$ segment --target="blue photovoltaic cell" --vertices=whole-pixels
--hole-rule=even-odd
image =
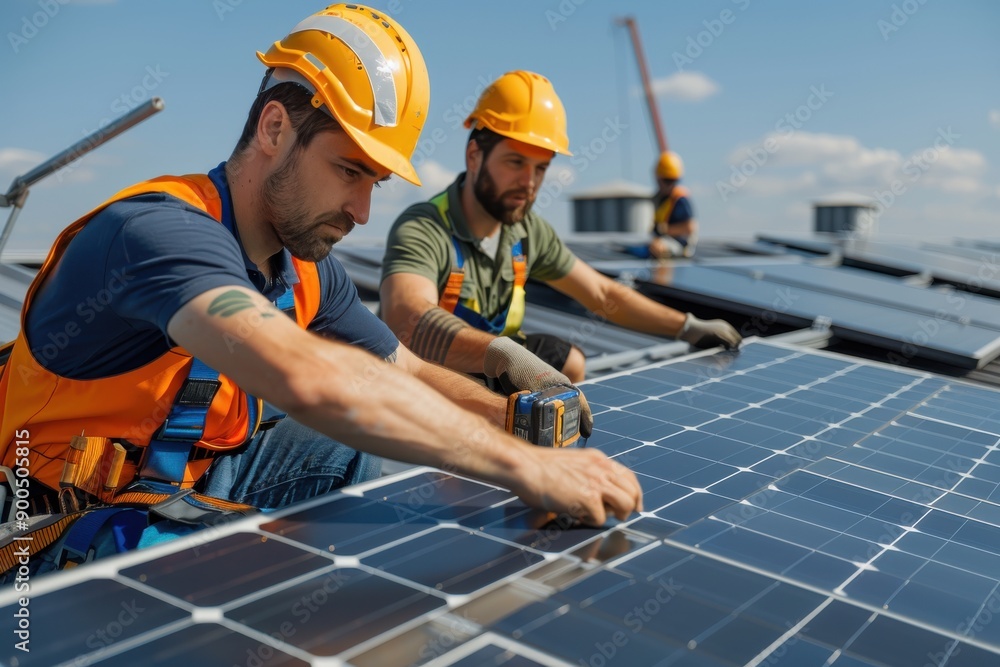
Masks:
[[[115,578],[84,582],[68,571],[72,585],[31,599],[32,653],[0,653],[3,664],[229,664],[298,665],[334,656],[338,663],[385,667],[422,664],[439,655],[444,664],[530,667],[541,664],[732,667],[745,664],[850,667],[980,667],[1000,663],[1000,624],[992,622],[1000,603],[1000,393],[924,373],[909,372],[796,347],[750,342],[738,353],[699,354],[583,385],[597,409],[591,445],[634,470],[643,488],[644,513],[604,527],[581,527],[563,517],[532,509],[504,489],[426,469],[365,487],[360,496],[340,494],[222,528],[168,553],[120,567]],[[88,638],[112,624],[133,602],[144,610],[112,641],[96,644]],[[12,619],[17,599],[6,594],[0,615]],[[89,619],[69,630],[58,620],[69,616]]]
[[[240,664],[258,667],[306,667],[309,663],[272,648],[267,644],[232,631],[227,628],[213,624],[201,624],[188,627],[97,663],[101,667],[133,667],[137,665],[176,665],[186,667],[215,667],[232,663],[238,658],[242,658]]]

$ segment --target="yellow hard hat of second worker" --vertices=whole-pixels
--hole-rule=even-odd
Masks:
[[[502,75],[485,90],[479,98],[473,111],[465,121],[465,128],[488,129],[502,136],[531,145],[570,156],[565,110],[550,81],[539,74],[522,70],[516,70]]]
[[[272,77],[276,82],[291,81],[302,84],[314,94],[312,104],[329,112],[367,156],[384,168],[417,185],[421,183],[410,161],[426,119],[429,105],[429,77],[422,55],[410,35],[396,22],[382,13],[360,5],[335,4],[299,22],[285,38],[273,44],[266,53],[256,53],[265,66],[275,69]]]
[[[679,180],[683,175],[683,163],[679,155],[673,152],[663,152],[659,158],[656,167],[656,175],[658,179],[673,180]]]

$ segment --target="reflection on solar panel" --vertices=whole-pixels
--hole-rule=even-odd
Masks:
[[[739,264],[713,265],[713,267],[749,276],[844,296],[854,299],[930,315],[935,318],[973,324],[1000,331],[1000,302],[994,299],[969,293],[958,293],[914,286],[885,275],[843,266],[834,267],[806,264],[744,263]]]
[[[20,326],[20,311],[25,295],[33,277],[33,272],[18,266],[0,264],[0,343],[11,341],[17,336]]]
[[[982,259],[963,258],[947,254],[893,244],[865,242],[849,246],[844,250],[843,259],[844,264],[866,269],[899,275],[925,273],[940,281],[971,291],[993,297],[1000,297],[1000,265],[994,252]]]
[[[132,554],[32,582],[30,655],[5,645],[0,660],[17,665],[89,664],[252,665],[351,664],[359,667],[404,665],[779,666],[979,667],[1000,663],[1000,543],[1000,394],[993,390],[791,346],[752,342],[739,353],[704,354],[613,376],[587,386],[598,426],[591,443],[633,469],[643,481],[645,512],[611,528],[579,528],[530,510],[502,489],[426,469],[196,535],[152,552]],[[12,619],[17,593],[0,595],[1,617]]]
[[[1000,338],[996,330],[962,321],[958,322],[906,309],[865,302],[839,295],[773,281],[718,268],[699,266],[660,267],[635,269],[630,265],[619,267],[605,263],[596,269],[619,275],[627,274],[644,283],[644,287],[667,300],[679,299],[758,317],[766,324],[774,321],[797,327],[807,327],[818,317],[831,318],[833,331],[843,339],[877,346],[908,358],[916,356],[938,361],[962,368],[980,368],[1000,354]]]
[[[800,238],[764,233],[766,234],[759,234],[755,237],[761,241],[786,247],[790,249],[802,251],[814,255],[827,255],[835,251],[838,247],[837,243],[823,240],[819,238]]]

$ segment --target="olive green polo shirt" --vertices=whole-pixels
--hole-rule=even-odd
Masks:
[[[476,299],[485,318],[492,319],[506,309],[512,298],[514,275],[512,260],[512,247],[518,239],[523,239],[522,246],[527,259],[527,272],[529,277],[544,281],[556,280],[567,275],[577,259],[565,245],[548,222],[532,212],[520,223],[502,226],[495,260],[481,250],[479,240],[471,237],[461,205],[461,190],[465,177],[463,172],[446,190],[449,201],[449,215],[452,229],[442,220],[436,207],[427,201],[410,206],[398,217],[390,230],[382,266],[382,280],[395,273],[411,273],[426,277],[438,286],[439,299],[455,263],[451,234],[457,237],[463,254],[465,273],[460,299]]]

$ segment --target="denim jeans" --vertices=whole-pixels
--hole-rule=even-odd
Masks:
[[[347,486],[377,478],[381,471],[381,458],[352,449],[286,417],[274,427],[255,436],[247,446],[236,453],[219,456],[212,464],[203,483],[202,492],[211,496],[252,505],[262,509],[275,509]]]

